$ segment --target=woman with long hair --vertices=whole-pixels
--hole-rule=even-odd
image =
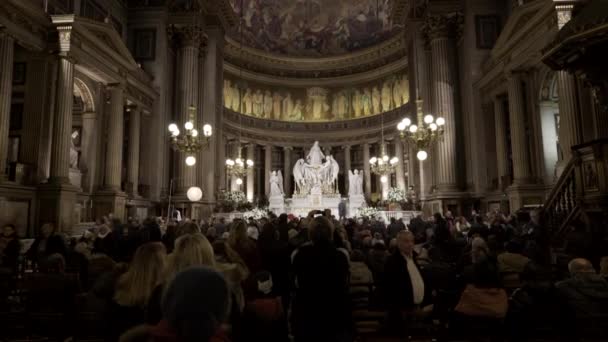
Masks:
[[[108,331],[110,340],[115,340],[124,332],[130,328],[144,322],[145,317],[145,313],[149,299],[156,286],[162,281],[162,277],[165,264],[166,254],[165,247],[160,243],[146,243],[138,248],[130,265],[126,272],[119,277],[116,283],[113,297],[110,302],[107,321],[109,324]]]
[[[247,233],[247,225],[245,221],[241,220],[234,220],[230,228],[230,234],[228,239],[228,243],[231,248],[237,252],[244,261],[252,275],[261,270],[261,258],[256,243],[251,239],[249,237]]]

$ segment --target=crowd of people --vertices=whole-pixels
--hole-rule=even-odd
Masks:
[[[519,341],[538,333],[543,334],[542,327],[558,327],[557,335],[570,341],[588,331],[586,325],[608,324],[608,257],[598,261],[599,274],[592,262],[583,258],[574,258],[568,262],[567,274],[561,274],[549,254],[548,233],[534,213],[526,224],[497,213],[454,218],[451,213],[434,215],[426,220],[420,215],[406,224],[400,219],[391,218],[387,225],[381,218],[337,219],[327,211],[313,211],[303,219],[285,214],[254,219],[169,222],[151,218],[141,223],[131,219],[126,225],[115,219],[105,218],[78,238],[68,239],[46,223],[29,249],[23,253],[13,225],[4,225],[0,238],[1,312],[14,310],[16,303],[25,306],[26,313],[55,312],[58,318],[50,328],[40,324],[31,325],[38,335],[57,333],[60,340],[74,335],[85,327],[76,323],[82,316],[79,310],[98,313],[99,337],[107,341],[354,341],[359,333],[354,312],[362,307],[353,298],[365,298],[365,310],[381,313],[376,334],[404,338],[412,321],[425,322],[437,328],[439,337],[464,336],[478,330]],[[28,298],[19,303],[20,294]]]

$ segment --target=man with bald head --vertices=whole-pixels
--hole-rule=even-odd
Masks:
[[[577,258],[570,261],[568,265],[568,269],[571,277],[556,284],[557,295],[561,299],[564,309],[564,321],[570,321],[570,326],[573,327],[572,322],[583,322],[600,317],[608,317],[608,283],[603,277],[599,276],[589,260],[581,258]],[[580,332],[570,331],[570,333],[582,333]]]

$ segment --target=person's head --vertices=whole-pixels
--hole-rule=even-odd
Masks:
[[[230,232],[228,241],[231,246],[234,247],[238,245],[242,245],[249,242],[249,237],[247,233],[247,227],[246,223],[242,220],[236,220],[231,223]]]
[[[521,254],[523,254],[524,250],[524,246],[523,245],[520,241],[516,240],[511,240],[505,244],[505,250],[510,253]]]
[[[391,223],[396,223],[396,221],[395,217],[391,217],[390,220]]]
[[[16,235],[16,229],[15,225],[11,224],[7,224],[3,226],[2,231],[2,236],[8,238],[12,237]]]
[[[64,257],[60,253],[56,253],[49,256],[42,261],[39,266],[41,272],[46,273],[64,273],[66,266],[66,262]]]
[[[215,267],[215,259],[213,249],[206,237],[201,234],[187,234],[176,239],[173,251],[169,257],[166,269],[166,279],[170,279],[175,274],[187,268],[194,266],[204,266]]]
[[[332,223],[327,217],[323,216],[319,216],[314,218],[310,221],[309,230],[309,236],[313,244],[320,244],[332,242],[333,236],[334,227]]]
[[[225,279],[221,274],[210,268],[202,267],[191,267],[176,274],[166,289],[161,301],[161,307],[163,314],[163,318],[167,321],[170,328],[177,336],[177,341],[184,342],[191,342],[208,341],[216,332],[218,328],[227,317],[229,310],[230,302],[229,289]]]
[[[486,258],[489,254],[489,248],[485,240],[480,237],[476,237],[472,240],[471,249],[472,260],[474,264],[475,263],[481,260]]]
[[[250,226],[247,229],[247,233],[248,237],[252,239],[257,241],[259,236],[259,230],[256,228],[258,227]]]
[[[595,274],[596,272],[593,266],[589,260],[582,258],[575,258],[568,263],[568,268],[570,275],[574,277],[577,276],[589,274]]]
[[[136,251],[132,261],[127,271],[121,275],[117,282],[114,297],[114,301],[120,305],[130,307],[137,306],[142,307],[146,305],[151,294],[156,286],[162,282],[162,276],[165,265],[166,257],[166,251],[164,246],[160,243],[151,242],[141,245]]]
[[[538,225],[540,222],[540,210],[536,209],[530,212],[530,221],[533,223]]]
[[[51,236],[53,233],[54,232],[54,228],[53,224],[49,223],[44,223],[46,224],[43,224],[40,231],[43,238],[47,238]]]
[[[415,239],[413,233],[409,231],[400,231],[397,235],[396,240],[397,238],[397,246],[400,252],[405,255],[410,256],[412,255],[414,249]]]
[[[360,250],[353,250],[350,254],[350,260],[353,262],[364,262],[366,261],[365,254]]]
[[[499,288],[501,283],[499,274],[497,266],[489,260],[484,258],[480,261],[473,264],[473,284],[478,287],[487,288]]]
[[[178,227],[177,236],[181,236],[189,234],[191,235],[194,234],[200,234],[201,232],[199,227],[193,222],[187,222]]]

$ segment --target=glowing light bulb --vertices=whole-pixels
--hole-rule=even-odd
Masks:
[[[431,115],[429,114],[424,117],[424,122],[428,124],[432,123],[434,119],[435,118]]]
[[[383,175],[382,177],[381,175],[380,181],[383,183],[387,183],[388,179],[387,176]]]
[[[438,128],[437,124],[433,123],[432,122],[429,126],[432,131],[436,131]]]
[[[398,162],[398,158],[397,157],[393,157],[390,162],[392,165],[396,164]]]
[[[188,166],[192,166],[196,164],[196,158],[193,156],[188,156],[187,158],[186,156],[185,162]]]
[[[187,191],[187,197],[190,201],[195,202],[200,201],[200,198],[201,200],[203,194],[201,188],[197,187],[190,187]]]
[[[403,121],[401,122],[397,125],[397,129],[400,131],[404,131],[406,127],[406,125]]]
[[[191,134],[193,137],[197,137],[198,135],[198,131],[195,129],[194,128],[191,132]]]
[[[416,133],[418,128],[417,125],[412,125],[409,127],[409,131],[412,133]]]
[[[206,137],[210,137],[212,134],[212,126],[208,124],[205,124],[203,127],[203,135]]]
[[[385,154],[382,158],[383,161],[385,162],[389,160],[389,157],[386,155]]]
[[[170,132],[174,132],[172,131],[178,130],[178,128],[176,124],[172,123],[168,126],[169,133]]]
[[[194,127],[193,123],[190,121],[189,121],[185,123],[184,126],[186,130],[192,130]]]
[[[227,159],[226,162],[227,165],[230,166],[234,166],[235,164],[234,160],[230,159]]]
[[[377,161],[378,165],[383,165],[384,163],[385,162],[381,159],[378,159]]]
[[[243,184],[243,180],[241,178],[237,178],[236,180],[236,184],[238,185],[242,185]]]
[[[445,119],[441,117],[440,117],[436,119],[436,124],[439,126],[443,126],[445,123]]]
[[[248,159],[246,162],[246,164],[250,167],[254,166],[254,162],[252,160]]]
[[[175,130],[171,131],[172,136],[177,137],[180,133],[179,128],[178,130],[176,126]]]
[[[411,125],[411,119],[407,118],[405,118],[401,121],[405,124],[405,127],[407,127]]]
[[[422,161],[426,160],[428,156],[427,152],[423,150],[421,150],[417,152],[417,158]]]
[[[369,160],[370,164],[374,164],[376,163],[378,159],[375,157],[373,157]]]

